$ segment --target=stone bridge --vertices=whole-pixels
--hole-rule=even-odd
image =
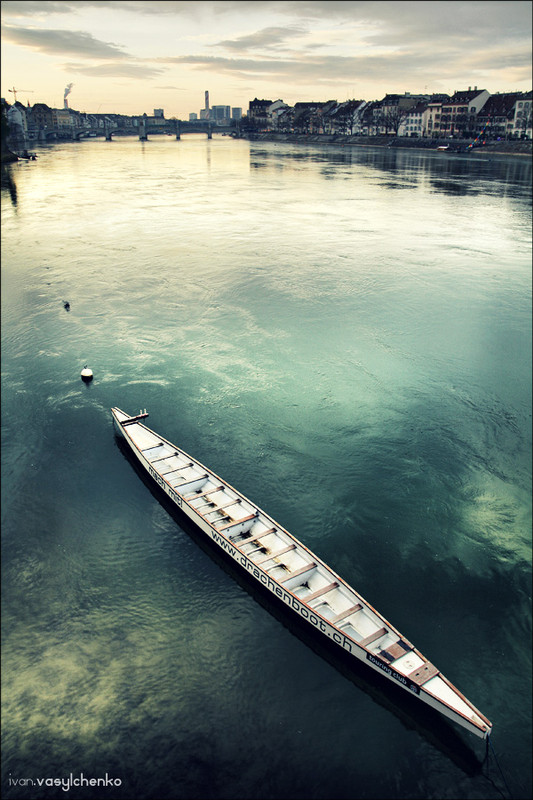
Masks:
[[[208,139],[212,138],[213,133],[234,133],[239,131],[238,124],[216,125],[211,122],[202,120],[190,122],[178,120],[169,120],[163,125],[153,125],[140,118],[138,126],[125,128],[113,128],[109,126],[85,128],[72,132],[59,128],[42,128],[38,134],[40,141],[63,139],[79,141],[86,138],[104,137],[111,142],[113,136],[118,135],[132,136],[137,135],[140,140],[147,140],[148,136],[161,135],[174,135],[179,141],[181,134],[192,133],[201,133],[206,134]]]

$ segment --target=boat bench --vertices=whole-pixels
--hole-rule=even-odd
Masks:
[[[308,572],[317,567],[316,562],[311,562],[295,570],[290,572],[288,575],[278,582],[281,584],[285,583],[294,578],[302,575]],[[299,586],[295,586],[289,591],[295,591]]]
[[[412,645],[411,645],[403,640],[401,640],[389,646],[378,654],[383,658],[390,662],[394,661],[413,649]]]
[[[439,670],[434,665],[429,662],[427,662],[407,675],[408,679],[421,686],[439,673]]]
[[[358,645],[367,648],[371,644],[387,634],[388,630],[384,627],[381,627],[373,633],[365,637],[357,642]]]

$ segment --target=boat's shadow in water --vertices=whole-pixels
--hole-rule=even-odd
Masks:
[[[162,489],[155,484],[133,456],[122,439],[116,436],[116,442],[121,452],[137,473],[156,500],[160,503],[180,528],[184,531],[229,575],[273,616],[290,631],[358,688],[362,690],[380,705],[393,713],[409,729],[416,731],[470,776],[480,773],[484,762],[464,740],[457,728],[438,712],[423,703],[342,650],[319,634],[283,604],[244,571],[236,567],[234,559],[215,544],[174,504]]]

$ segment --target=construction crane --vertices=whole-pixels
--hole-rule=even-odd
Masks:
[[[8,91],[13,93],[14,95],[14,100],[15,104],[17,102],[16,93],[19,92],[29,93],[33,93],[33,91],[31,90],[26,90],[18,89],[18,90],[14,87],[9,89],[8,90]]]

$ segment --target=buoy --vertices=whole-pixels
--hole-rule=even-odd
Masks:
[[[90,382],[93,378],[93,374],[92,370],[87,367],[87,365],[85,365],[81,372],[81,376],[82,380],[86,382]]]
[[[67,301],[64,302],[64,307],[66,311],[69,311],[70,309],[70,303]]]

